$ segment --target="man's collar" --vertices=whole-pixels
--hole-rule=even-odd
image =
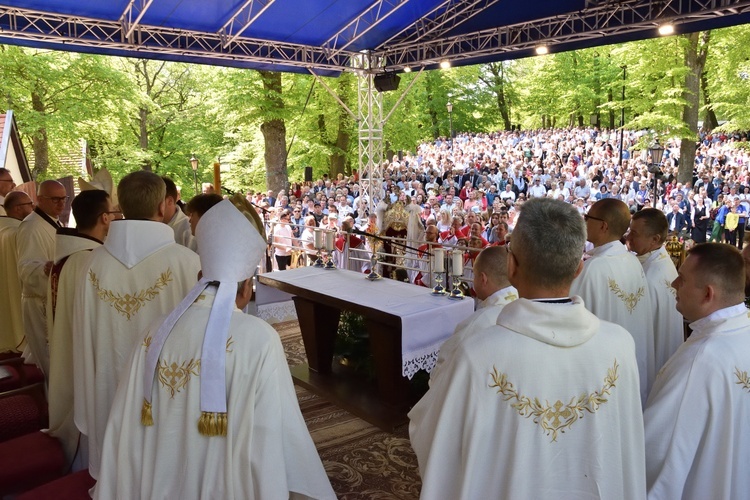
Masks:
[[[54,219],[44,212],[41,208],[37,206],[37,207],[34,208],[34,212],[51,225],[56,228],[62,227],[60,223]]]

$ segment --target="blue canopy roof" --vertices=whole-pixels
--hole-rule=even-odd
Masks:
[[[564,51],[656,36],[656,28],[663,23],[674,23],[678,34],[750,22],[750,1],[728,0],[543,0],[218,0],[6,0],[0,7],[0,42],[44,48],[281,71],[308,72],[334,76],[352,67],[352,62],[369,53],[367,69],[401,71],[406,67],[434,67],[444,59],[455,65],[470,64],[530,56],[538,45],[546,45],[550,51]]]

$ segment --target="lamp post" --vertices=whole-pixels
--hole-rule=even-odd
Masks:
[[[652,144],[648,149],[651,159],[648,170],[653,176],[653,208],[656,208],[658,174],[661,174],[661,164],[664,152],[664,148],[659,144],[658,137]]]
[[[446,105],[447,110],[449,115],[449,127],[450,143],[450,147],[452,153],[453,140],[452,121],[452,115],[453,107],[452,103],[448,102]]]
[[[622,68],[623,72],[622,95],[621,123],[619,153],[619,168],[622,169],[623,154],[624,136],[625,107],[625,92],[626,76],[627,66],[623,64]]]
[[[191,165],[194,176],[195,192],[196,195],[199,194],[199,189],[197,177],[198,161],[198,160],[193,153],[190,160],[189,160]]]

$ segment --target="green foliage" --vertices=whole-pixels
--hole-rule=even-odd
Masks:
[[[280,94],[264,88],[262,75],[256,71],[37,50],[0,45],[0,86],[4,106],[15,111],[26,150],[33,155],[38,179],[82,173],[67,160],[71,151],[79,152],[84,138],[95,168],[107,167],[117,180],[132,169],[147,168],[173,177],[183,188],[183,198],[193,194],[193,173],[188,159],[194,154],[199,160],[199,182],[211,181],[216,160],[230,169],[222,173],[222,183],[232,190],[265,189],[267,180],[264,141],[259,127],[270,120],[283,120],[285,126],[288,176],[291,181],[302,179],[304,166],[312,165],[315,177],[358,167],[357,122],[312,75],[283,74]],[[682,115],[688,100],[700,98],[685,93],[687,36],[675,36],[484,65],[401,74],[400,90],[383,94],[383,117],[394,111],[383,126],[385,143],[391,151],[413,151],[419,142],[449,136],[452,122],[453,132],[491,132],[513,124],[526,128],[589,125],[592,116],[597,116],[601,127],[620,126],[620,113],[624,108],[626,128],[654,130],[672,136],[695,137]],[[712,31],[702,82],[718,119],[727,121],[722,130],[750,129],[750,27],[746,25]],[[347,72],[338,78],[323,78],[324,83],[356,114],[357,110],[357,77]],[[454,104],[450,119],[445,105]]]

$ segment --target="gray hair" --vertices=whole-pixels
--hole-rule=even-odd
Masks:
[[[569,285],[573,280],[582,257],[587,235],[584,221],[575,207],[562,201],[548,198],[535,198],[526,202],[523,206],[513,233],[512,242],[512,251],[526,272],[526,276],[536,285],[547,286]]]

